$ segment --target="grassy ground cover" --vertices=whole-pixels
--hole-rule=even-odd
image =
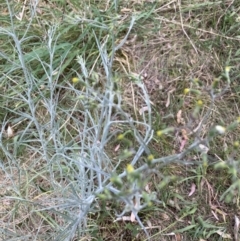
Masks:
[[[239,176],[240,94],[239,79],[240,1],[171,0],[150,1],[136,0],[98,0],[57,0],[51,1],[29,0],[7,1],[1,0],[0,5],[0,124],[0,240],[53,240],[58,241],[79,240],[195,240],[199,241],[214,240],[239,240],[239,200],[240,180]]]

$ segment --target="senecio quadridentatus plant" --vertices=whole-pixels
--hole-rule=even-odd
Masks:
[[[107,83],[104,92],[95,96],[98,100],[100,108],[96,121],[86,109],[89,116],[88,119],[92,119],[94,135],[96,137],[88,147],[89,153],[83,148],[80,154],[79,161],[83,163],[84,168],[81,173],[86,173],[86,167],[91,176],[96,181],[97,185],[92,185],[91,190],[87,194],[84,202],[88,205],[88,211],[91,206],[99,207],[97,203],[104,201],[121,203],[124,207],[121,213],[116,213],[116,221],[122,220],[137,221],[146,234],[148,235],[144,225],[138,215],[139,211],[148,206],[154,205],[154,203],[163,203],[157,192],[150,190],[148,184],[150,176],[163,166],[175,163],[186,165],[191,165],[191,163],[186,163],[184,159],[191,151],[196,150],[200,151],[200,155],[204,167],[206,168],[208,160],[209,142],[217,135],[223,135],[232,130],[240,123],[240,117],[235,121],[227,126],[219,125],[214,125],[210,127],[209,132],[205,137],[201,137],[201,130],[208,120],[210,116],[214,102],[229,89],[231,83],[229,75],[230,67],[226,67],[223,77],[226,81],[224,89],[217,88],[221,78],[214,80],[210,89],[205,89],[210,97],[210,106],[197,125],[190,133],[194,137],[192,143],[187,144],[184,141],[179,152],[175,154],[163,157],[157,157],[152,154],[148,145],[153,138],[158,138],[176,132],[178,128],[170,126],[162,130],[152,130],[152,114],[151,103],[146,89],[140,75],[134,79],[134,82],[142,91],[146,107],[142,113],[142,121],[136,120],[122,109],[122,102],[121,95],[114,88],[113,77],[111,71],[111,58],[109,58],[105,47],[98,42],[98,46],[100,51],[103,64],[105,71]],[[123,133],[115,132],[111,133],[111,127],[117,125],[124,125],[128,125],[138,145],[136,150],[131,149],[126,149],[116,165],[112,165],[111,158],[108,156],[105,148],[111,142],[126,143],[131,142],[127,136],[128,131]],[[191,88],[185,88],[183,92],[183,96],[194,94],[197,98],[192,114],[195,118],[204,106],[204,101],[201,97],[202,91],[198,89],[199,83],[199,79],[193,79]],[[86,80],[88,77],[88,73],[81,55],[78,60]],[[166,177],[159,185],[160,187],[165,185],[175,179],[175,177]],[[72,79],[73,83],[86,82],[80,75]],[[144,135],[138,130],[137,125],[143,125],[145,129]],[[122,162],[126,163],[125,169],[119,172],[120,167]],[[90,96],[94,91],[89,85],[85,90],[92,92]],[[115,120],[117,115],[122,116],[121,120]],[[216,167],[223,166],[223,163],[217,163]],[[237,140],[233,145],[240,146]],[[231,188],[236,188],[236,182]],[[87,189],[88,184],[83,188]],[[86,93],[87,97],[90,94]],[[227,192],[223,195],[226,196]]]

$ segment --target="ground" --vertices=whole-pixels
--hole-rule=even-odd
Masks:
[[[0,34],[0,66],[1,70],[0,93],[0,118],[1,122],[0,143],[0,237],[4,240],[140,240],[195,240],[199,241],[214,240],[239,240],[239,199],[240,181],[239,176],[240,94],[239,81],[240,3],[236,1],[171,0],[151,1],[103,0],[21,1],[0,2],[1,19]]]

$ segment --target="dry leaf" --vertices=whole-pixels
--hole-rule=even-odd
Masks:
[[[222,238],[227,239],[231,239],[232,241],[232,239],[231,235],[223,232],[219,230],[215,232],[220,235]]]
[[[146,111],[148,111],[148,107],[147,106],[143,106],[145,107],[140,108],[139,113],[141,115]]]
[[[166,106],[167,108],[170,104],[170,95],[169,91],[167,95],[168,96],[167,99]]]
[[[221,214],[224,221],[225,223],[226,221],[226,216],[229,215],[225,212],[217,208],[217,206],[213,205],[210,203],[210,204],[212,211],[211,211],[214,216],[218,221],[219,219],[217,215],[217,213]],[[214,209],[215,212],[213,212]]]
[[[130,222],[131,221],[132,222],[136,222],[135,216],[133,212],[131,212]]]
[[[115,220],[114,221],[114,222],[121,221],[127,221],[136,222],[135,217],[136,216],[132,213],[131,212],[131,216],[124,216],[120,217]]]
[[[10,124],[9,123],[7,130],[7,137],[10,138],[14,136],[14,132]]]
[[[215,219],[219,221],[219,219],[216,213],[212,210],[211,211],[211,212],[215,218]]]
[[[170,100],[171,94],[172,93],[177,89],[173,88],[172,90],[168,91],[167,95],[167,99],[166,106],[167,108],[170,104]]]
[[[167,233],[163,235],[169,236],[173,236],[177,235],[173,232],[169,233]]]
[[[181,129],[181,133],[180,146],[179,150],[181,153],[184,148],[186,144],[188,139],[187,132],[185,129]]]
[[[124,217],[120,217],[115,220],[114,221],[114,222],[119,221],[131,221],[131,216],[122,216]]]
[[[131,12],[132,12],[132,9],[126,8],[122,8],[121,11],[122,13]]]
[[[174,235],[176,236],[175,237],[176,241],[181,241],[182,239],[181,235],[178,233]]]
[[[234,229],[234,236],[235,240],[239,240],[239,233],[238,235],[239,230],[239,226],[240,222],[239,218],[235,215],[234,220],[235,220]]]
[[[210,149],[206,146],[202,144],[198,144],[200,145],[198,146],[201,152],[207,154],[209,150]]]
[[[177,122],[178,124],[182,124],[182,119],[183,121],[182,114],[182,110],[179,110],[177,114]]]
[[[148,183],[145,187],[145,191],[150,194],[151,192],[150,187],[149,189],[149,185]]]
[[[216,212],[222,215],[224,222],[226,222],[226,219],[227,213],[226,213],[223,211],[217,208],[216,207]]]
[[[152,228],[152,225],[151,221],[147,219],[146,222],[149,228]]]
[[[140,197],[141,196],[137,195],[133,198],[133,201],[135,210],[138,210],[140,205]],[[135,215],[132,211],[131,214],[130,222],[131,221],[132,222],[136,222]]]
[[[189,197],[193,195],[196,190],[196,184],[192,183],[190,193],[188,195]]]
[[[185,129],[181,129],[181,134],[183,139],[188,140],[188,138],[187,131]]]
[[[42,15],[42,9],[37,7],[36,10],[36,12]]]
[[[186,139],[181,139],[181,144],[179,150],[181,153],[182,151],[183,150],[185,145],[186,145],[187,141]]]
[[[119,144],[115,147],[114,151],[117,152],[119,150],[120,146],[120,144]]]

